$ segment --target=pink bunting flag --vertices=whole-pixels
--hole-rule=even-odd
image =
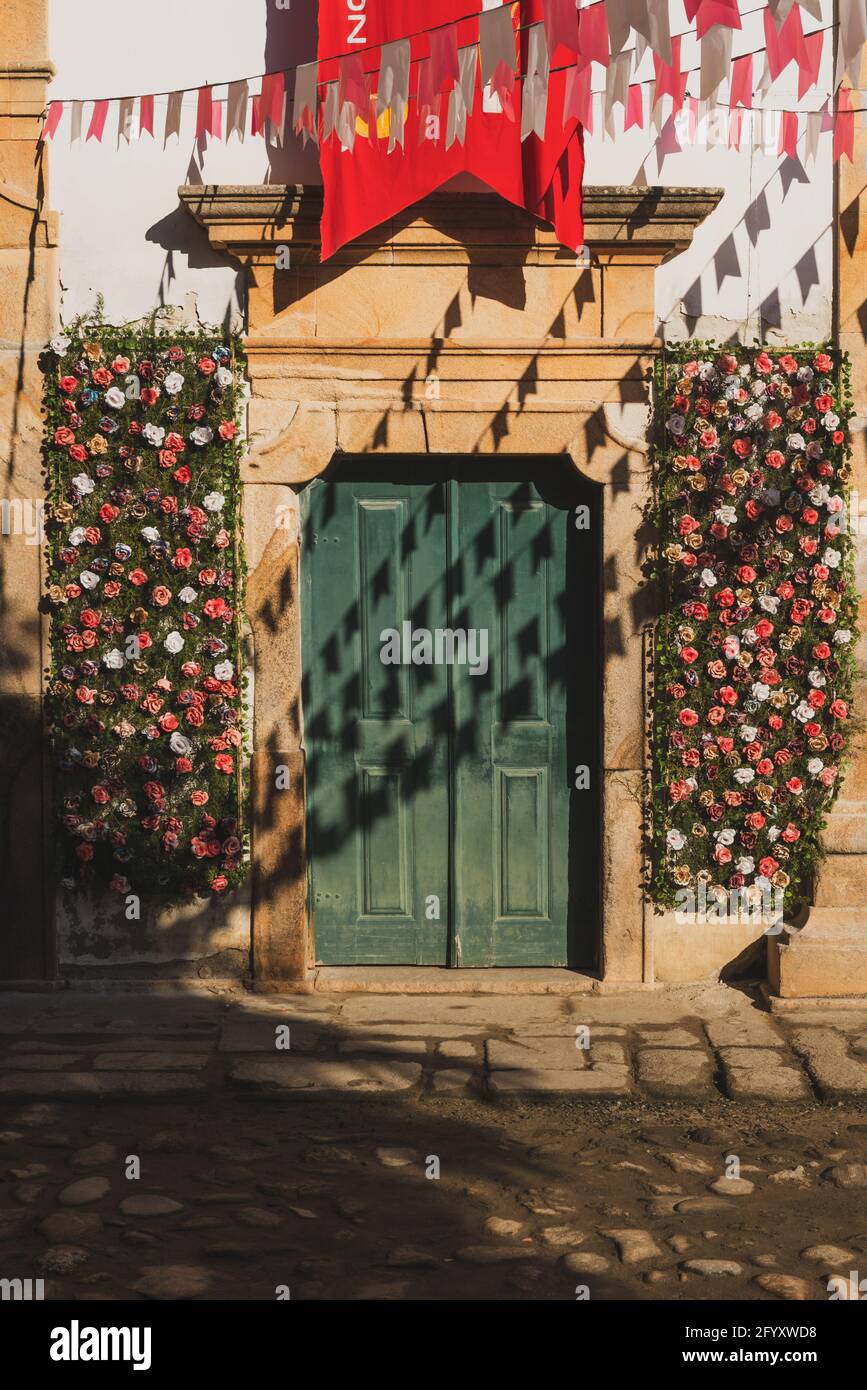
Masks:
[[[785,154],[792,159],[797,158],[798,124],[798,112],[784,111],[782,115],[778,151],[779,155]]]
[[[206,133],[212,133],[213,112],[212,89],[209,85],[199,89],[198,93],[195,135],[197,139]]]
[[[53,139],[63,114],[63,102],[54,101],[49,104],[43,134],[43,139]]]
[[[799,101],[811,87],[815,85],[818,80],[823,48],[824,30],[819,30],[811,34],[804,36],[802,48],[797,58],[799,71],[798,95]]]
[[[834,123],[833,146],[833,161],[838,161],[844,153],[851,163],[854,157],[854,127],[855,113],[852,107],[851,92],[847,87],[841,87],[838,92],[836,113]]]
[[[431,31],[430,36],[430,56],[433,82],[435,91],[439,92],[444,89],[451,90],[452,85],[459,80],[460,73],[458,59],[457,27],[454,23]]]
[[[732,62],[729,104],[731,110],[738,106],[742,106],[748,109],[752,109],[752,78],[753,54],[746,54],[736,59]]]
[[[764,10],[764,24],[768,69],[772,82],[793,61],[798,61],[799,65],[804,51],[804,38],[799,6],[795,5],[778,33],[769,7]]]
[[[687,19],[690,23],[696,20],[696,35],[699,40],[716,24],[735,30],[742,29],[738,4],[738,0],[684,0]]]
[[[739,151],[740,147],[745,112],[741,109],[731,108],[729,114],[728,148],[733,148]]]
[[[94,103],[91,119],[86,137],[85,143],[91,138],[95,138],[97,142],[101,142],[106,122],[109,105],[109,100],[101,100]]]
[[[283,108],[285,89],[285,76],[283,72],[263,75],[260,95],[253,99],[252,133],[255,135],[263,132],[268,121],[277,130],[282,129]]]
[[[572,67],[568,69],[566,75],[563,117],[563,127],[573,118],[577,119],[588,135],[593,133],[593,114],[590,64],[588,63],[581,67]]]
[[[222,118],[223,106],[222,102],[218,101],[212,103],[211,135],[216,139],[222,139]]]
[[[688,74],[680,71],[681,36],[677,36],[672,39],[672,64],[667,66],[654,52],[655,84],[653,98],[654,108],[664,95],[671,95],[674,112],[680,111],[684,101]]]
[[[624,130],[629,130],[633,125],[643,129],[644,124],[643,91],[641,83],[637,83],[629,85],[624,125]]]
[[[143,95],[140,99],[139,136],[148,133],[153,139],[154,99],[153,95]]]
[[[578,42],[580,55],[586,64],[595,61],[607,67],[609,62],[609,38],[608,23],[605,4],[597,3],[580,12]]]

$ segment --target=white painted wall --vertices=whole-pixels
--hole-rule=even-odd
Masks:
[[[727,191],[720,207],[697,233],[692,248],[657,272],[657,312],[669,336],[754,337],[762,331],[791,340],[822,338],[831,330],[832,200],[831,134],[822,135],[817,165],[807,169],[771,155],[692,147],[671,151],[671,127],[661,141],[654,132],[634,130],[603,142],[598,111],[596,134],[587,141],[587,183],[722,186]],[[215,255],[178,206],[176,190],[181,183],[256,183],[268,180],[317,181],[316,158],[289,149],[270,166],[262,139],[197,146],[193,136],[195,94],[186,99],[181,140],[162,141],[166,98],[156,99],[155,140],[145,137],[117,147],[117,107],[111,106],[103,143],[71,142],[68,110],[51,150],[50,202],[62,214],[61,271],[65,320],[90,309],[102,293],[107,317],[116,322],[139,318],[161,303],[176,305],[212,324],[238,313],[234,270]],[[149,0],[147,7],[107,0],[50,0],[50,46],[57,73],[49,94],[52,99],[146,93],[250,76],[313,56],[315,0],[300,0],[293,10],[276,10],[276,0]],[[734,55],[761,44],[760,0],[741,0],[744,28],[735,38]],[[794,66],[764,96],[768,106],[797,106]],[[671,0],[673,31],[686,28],[681,0]],[[684,41],[683,67],[698,67],[697,44]],[[829,91],[830,61],[827,55],[817,91]],[[652,76],[652,60],[647,53],[640,76]],[[815,92],[800,103],[802,109],[819,103]],[[832,0],[823,0],[828,24]],[[817,27],[805,14],[805,29]]]

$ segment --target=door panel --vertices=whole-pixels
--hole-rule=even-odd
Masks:
[[[380,634],[410,619],[417,625],[442,624],[445,607],[445,516],[442,486],[340,481],[314,483],[305,491],[304,696],[308,764],[311,891],[317,958],[330,963],[443,964],[448,952],[448,697],[445,668],[382,664]],[[439,916],[428,921],[426,901],[439,897]]]
[[[567,763],[564,599],[568,512],[545,500],[532,483],[492,481],[450,485],[457,563],[451,595],[454,625],[488,630],[491,659],[487,674],[474,676],[454,667],[452,692],[457,727],[462,734],[455,766],[454,959],[462,966],[566,964],[568,959],[570,778]],[[479,852],[487,841],[490,853]]]

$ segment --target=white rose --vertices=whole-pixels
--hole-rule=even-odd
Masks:
[[[184,648],[184,639],[180,632],[176,631],[172,631],[166,637],[164,641],[164,645],[167,651],[172,654],[177,654]]]
[[[679,435],[683,433],[685,428],[685,416],[675,413],[670,416],[667,422],[667,426],[671,433],[675,435]]]
[[[770,686],[762,682],[753,682],[752,689],[752,694],[755,699],[761,702],[767,700],[770,694]]]
[[[755,862],[753,858],[745,855],[740,857],[736,862],[736,867],[737,871],[743,874],[748,874],[753,872],[755,867]]]
[[[143,427],[142,434],[145,439],[155,448],[161,447],[164,441],[166,432],[164,427],[157,426],[149,422]]]
[[[741,785],[747,785],[755,778],[755,771],[751,768],[738,768],[734,774],[734,780]]]
[[[64,355],[70,346],[71,339],[62,333],[53,337],[50,341],[50,345],[53,352],[60,356]]]
[[[86,495],[94,491],[95,483],[88,475],[81,474],[73,477],[72,484],[80,494]]]
[[[85,589],[92,590],[96,588],[100,581],[100,576],[91,570],[86,570],[79,575],[80,582]]]
[[[808,673],[808,678],[811,684],[816,687],[821,687],[827,685],[827,677],[817,668],[815,668]]]
[[[198,446],[202,447],[210,443],[213,438],[213,431],[210,426],[200,425],[195,428],[191,433],[190,440]]]
[[[217,383],[221,388],[226,388],[232,385],[232,373],[227,367],[219,367],[215,375]]]
[[[232,663],[228,661],[223,661],[214,667],[214,674],[217,679],[222,682],[228,681],[232,679],[234,672]]]
[[[179,592],[178,596],[181,602],[188,604],[194,601],[197,596],[197,591],[190,586],[186,586]]]
[[[802,701],[793,709],[794,717],[800,722],[805,723],[810,721],[814,718],[815,713],[810,705],[806,701]]]
[[[206,495],[203,500],[203,505],[206,510],[213,512],[217,512],[221,510],[225,503],[225,498],[222,493],[215,491]]]
[[[68,543],[75,547],[79,546],[85,541],[85,529],[81,527],[75,527],[70,533],[68,539]]]
[[[716,586],[717,582],[717,579],[713,572],[709,569],[703,569],[701,576],[701,582],[708,588]]]
[[[747,742],[751,742],[755,739],[757,732],[757,726],[742,725],[739,732],[741,739]]]
[[[167,393],[171,395],[176,395],[182,390],[184,383],[184,378],[180,373],[172,371],[168,374],[163,383],[164,388]]]
[[[725,828],[716,833],[716,839],[719,844],[728,847],[734,842],[736,833],[734,829],[729,828]]]
[[[729,505],[723,505],[718,508],[715,513],[717,520],[726,525],[732,525],[737,522],[738,516],[736,508]]]
[[[192,747],[191,741],[186,737],[178,732],[174,732],[170,739],[170,746],[172,751],[179,756],[184,756],[188,755]]]
[[[761,595],[759,599],[759,605],[763,610],[776,615],[780,601],[778,597],[771,595]]]
[[[125,397],[123,392],[117,387],[111,387],[105,392],[104,399],[106,405],[115,410],[122,409],[125,403]]]
[[[103,653],[102,660],[106,667],[112,670],[119,670],[123,668],[125,664],[125,659],[123,654],[119,649],[115,648]]]
[[[823,762],[820,758],[814,757],[807,762],[807,770],[812,776],[816,776],[822,771],[824,766]]]
[[[830,431],[836,430],[839,426],[840,420],[839,416],[833,412],[829,411],[822,418],[822,423],[825,428]]]
[[[787,447],[793,451],[803,451],[805,447],[806,442],[803,436],[798,433],[793,433],[787,436],[786,443]]]
[[[723,654],[729,661],[734,659],[740,654],[740,642],[736,635],[730,634],[725,637],[722,646]]]
[[[834,642],[839,645],[846,645],[850,643],[852,639],[852,634],[850,630],[844,629],[839,629],[834,632],[833,638]]]
[[[839,567],[841,559],[840,552],[829,547],[825,551],[823,557],[823,563],[828,567],[833,569]]]
[[[685,838],[682,833],[675,829],[667,831],[666,840],[668,848],[674,851],[678,851],[682,849],[686,843]]]
[[[157,542],[160,538],[160,534],[156,527],[146,527],[141,530],[142,537],[150,544]]]

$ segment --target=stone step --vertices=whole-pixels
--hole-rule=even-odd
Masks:
[[[867,854],[848,853],[844,854],[830,854],[821,866],[815,899],[816,907],[843,907],[860,906],[867,910]]]

